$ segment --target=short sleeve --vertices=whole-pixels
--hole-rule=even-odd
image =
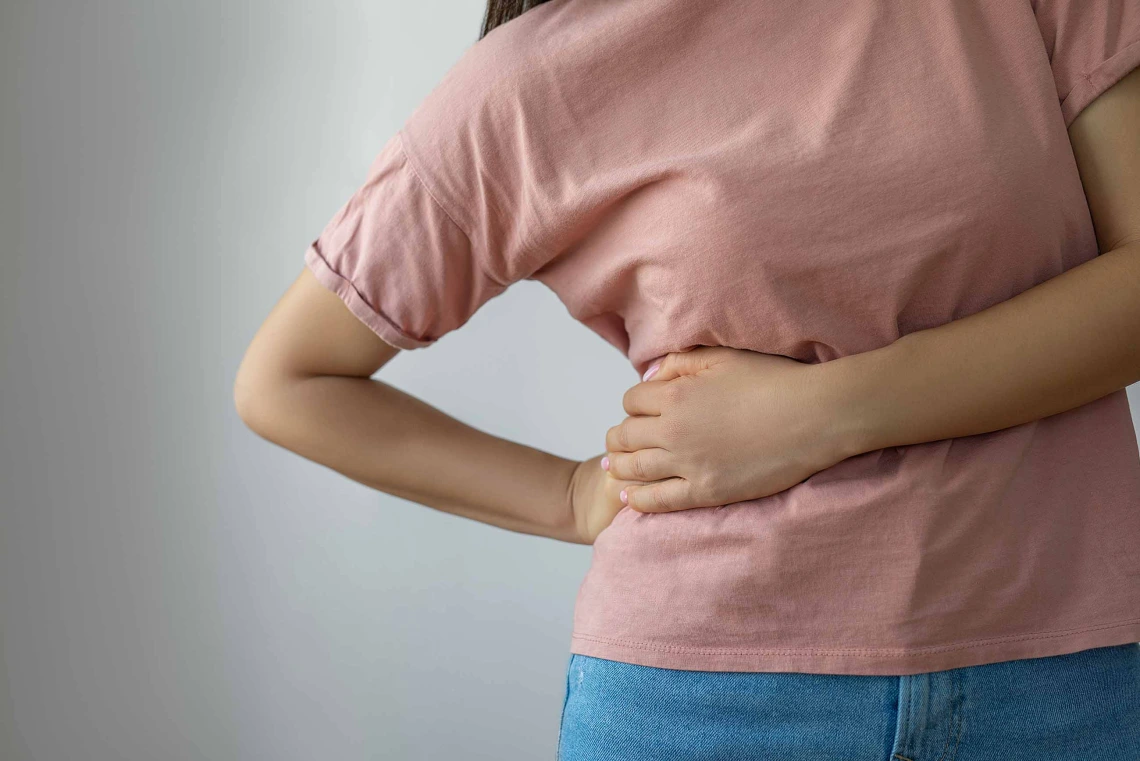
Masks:
[[[483,271],[469,237],[426,188],[410,164],[403,147],[401,132],[391,137],[370,166],[365,181],[338,210],[305,252],[305,263],[323,285],[338,295],[350,310],[382,339],[401,350],[428,346],[444,334],[462,325],[480,306],[505,288]]]
[[[1090,103],[1140,64],[1140,0],[1034,0],[1033,7],[1049,58],[1066,127],[1070,126],[1080,112]]]
[[[305,263],[322,284],[337,294],[353,313],[386,342],[403,350],[425,347],[466,323],[482,305],[547,262],[554,252],[541,235],[553,213],[548,188],[551,142],[545,131],[541,77],[534,76],[507,23],[471,45],[373,159],[362,184],[333,216],[305,252]]]

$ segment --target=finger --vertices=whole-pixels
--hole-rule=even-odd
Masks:
[[[621,500],[620,493],[628,484],[625,482],[608,476],[604,479],[603,490],[603,499],[608,517],[607,526],[609,521],[612,521],[613,517],[627,505]]]
[[[690,482],[682,478],[676,477],[667,479],[651,484],[639,485],[635,484],[625,487],[625,501],[627,505],[640,512],[659,513],[676,511],[698,506],[692,498]]]
[[[665,356],[657,370],[651,373],[652,365],[647,371],[644,380],[649,382],[666,381],[671,380],[683,375],[693,375],[707,369],[723,360],[726,351],[726,347],[699,346],[689,350],[678,352],[671,352]]]
[[[608,429],[605,438],[605,448],[608,453],[631,452],[641,449],[661,447],[664,438],[661,434],[660,417],[648,416],[637,417],[628,417],[619,424]]]
[[[630,452],[616,452],[608,454],[607,471],[615,478],[639,482],[651,482],[679,475],[673,462],[671,453],[661,448],[649,448]]]
[[[640,382],[629,388],[624,394],[622,401],[623,407],[626,413],[632,416],[655,416],[661,414],[663,406],[664,385],[654,382]]]

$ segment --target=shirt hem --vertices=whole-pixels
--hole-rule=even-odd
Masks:
[[[571,637],[570,653],[652,667],[700,671],[767,672],[794,672],[832,674],[901,676],[1021,659],[1054,656],[1095,648],[1140,642],[1140,619],[1079,628],[917,648],[702,648],[632,641],[574,632]]]

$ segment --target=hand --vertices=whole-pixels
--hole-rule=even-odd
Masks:
[[[767,496],[781,491],[856,453],[838,432],[839,408],[832,375],[823,373],[824,364],[803,363],[786,357],[724,347],[701,347],[666,355],[656,372],[646,371],[648,379],[628,389],[622,403],[629,417],[607,432],[608,474],[616,480],[633,483],[625,487],[629,506],[643,512],[664,512],[725,504]]]
[[[593,458],[578,463],[571,478],[570,493],[571,510],[578,533],[583,543],[592,544],[599,534],[610,525],[617,513],[625,507],[619,497],[620,491],[629,484],[613,477],[599,466],[603,456],[599,455]]]

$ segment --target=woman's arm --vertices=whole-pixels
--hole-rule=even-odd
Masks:
[[[493,436],[466,425],[418,399],[370,376],[400,351],[381,340],[305,268],[275,307],[249,346],[235,380],[234,399],[241,418],[257,435],[370,487],[447,512],[518,532],[588,545],[600,530],[598,515],[606,510],[602,497],[607,483],[595,460],[581,463]],[[614,491],[609,501],[616,504],[609,515],[621,508]]]
[[[1123,245],[994,307],[940,327],[912,333],[882,349],[846,357],[832,365],[847,451],[853,454],[884,448],[989,432],[1029,422],[1078,407],[1140,380],[1140,241]]]
[[[638,482],[627,489],[628,504],[637,510],[664,511],[721,504],[774,494],[845,458],[876,449],[991,432],[1069,410],[1140,381],[1140,69],[1136,69],[1086,107],[1068,130],[1102,254],[1004,302],[945,325],[911,333],[883,348],[823,363],[807,364],[780,357],[717,347],[668,355],[652,378],[631,388],[623,401],[629,417],[606,434],[612,476]]]

